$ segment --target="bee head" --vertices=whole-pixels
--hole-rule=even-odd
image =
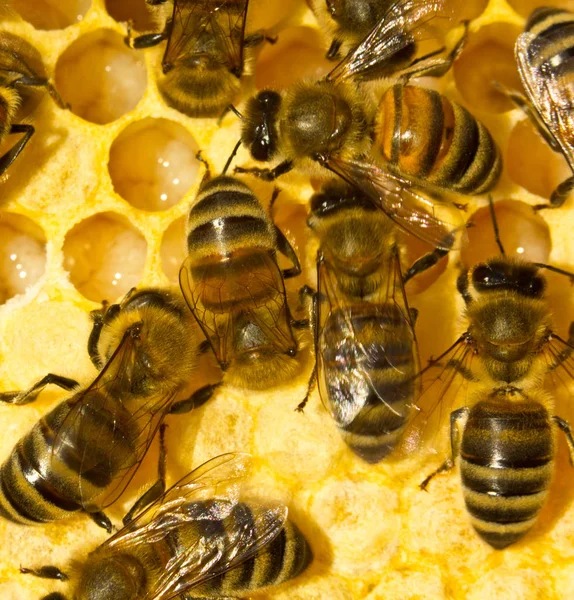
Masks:
[[[266,162],[272,159],[276,155],[278,142],[277,123],[277,117],[281,104],[281,97],[277,92],[266,90],[259,93],[248,101],[243,122],[242,133],[242,143],[249,148],[250,153],[255,160]]]
[[[332,19],[346,29],[361,32],[370,29],[376,17],[373,12],[373,2],[369,0],[326,0],[327,9]]]

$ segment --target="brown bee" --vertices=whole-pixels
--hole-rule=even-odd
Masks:
[[[280,584],[301,574],[313,560],[313,554],[307,541],[295,524],[287,518],[287,508],[283,505],[240,499],[239,492],[250,462],[250,456],[245,454],[224,454],[207,462],[183,478],[121,530],[89,554],[83,562],[75,568],[73,586],[75,600],[152,600],[216,598],[220,600],[230,600],[259,589]],[[20,570],[44,578],[65,580],[69,577],[54,566]],[[46,597],[52,600],[65,600],[64,594],[54,593]]]
[[[241,87],[241,79],[244,69],[244,49],[262,42],[266,39],[273,40],[258,33],[249,36],[245,36],[245,23],[249,0],[156,0],[148,0],[149,4],[156,6],[162,5],[161,11],[166,23],[162,32],[132,38],[130,33],[125,41],[131,48],[147,48],[168,40],[162,63],[162,74],[158,80],[159,90],[168,104],[191,117],[219,117],[238,97]]]
[[[462,273],[458,280],[458,289],[466,304],[467,329],[450,348],[435,360],[423,372],[443,364],[442,372],[437,379],[438,393],[434,402],[423,408],[414,420],[409,435],[413,449],[418,446],[416,440],[424,440],[442,429],[440,415],[449,413],[445,407],[460,406],[450,413],[451,456],[434,472],[425,479],[421,487],[425,490],[433,477],[452,468],[458,458],[464,499],[474,529],[492,547],[502,549],[522,538],[533,526],[547,496],[555,461],[555,429],[565,432],[571,456],[574,461],[574,441],[569,423],[554,413],[554,406],[561,385],[574,382],[574,323],[571,327],[568,341],[562,340],[553,330],[550,312],[544,294],[547,283],[539,271],[543,268],[565,273],[554,267],[507,257],[497,235],[501,254]],[[543,388],[545,375],[550,380],[548,391]],[[473,385],[470,395],[460,393]],[[419,403],[423,404],[429,391],[425,391]]]
[[[18,443],[0,469],[0,515],[22,524],[45,523],[65,518],[82,509],[100,526],[111,531],[111,522],[101,510],[118,500],[134,475],[167,414],[189,410],[207,400],[215,386],[202,387],[188,399],[178,399],[185,385],[190,382],[198,362],[198,344],[192,318],[180,295],[169,290],[145,289],[130,292],[120,304],[107,305],[93,314],[94,326],[88,348],[94,364],[101,369],[97,377],[85,387],[66,377],[49,374],[27,391],[0,393],[0,401],[16,404],[26,404],[34,401],[46,385],[52,384],[75,392],[44,416]],[[160,463],[160,479],[150,492],[151,497],[164,489],[162,474],[165,468]]]

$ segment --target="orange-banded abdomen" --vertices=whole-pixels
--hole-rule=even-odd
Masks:
[[[368,462],[375,463],[386,457],[398,443],[414,400],[416,384],[413,377],[417,369],[416,349],[412,330],[404,316],[395,304],[378,305],[364,302],[330,314],[324,325],[320,342],[321,385],[334,414],[344,414],[348,407],[362,407],[356,416],[348,423],[339,420],[339,428],[344,440],[355,453]]]
[[[98,404],[97,399],[87,402],[80,419],[67,419],[76,398],[76,395],[60,404],[40,419],[32,429],[17,443],[12,452],[0,469],[0,515],[13,521],[23,524],[45,523],[68,517],[71,513],[82,509],[102,494],[124,467],[138,461],[138,452],[134,445],[134,422],[127,409],[123,417],[119,411],[113,414],[105,410],[96,410],[94,406],[106,404],[104,398]],[[56,438],[61,441],[55,448]],[[92,390],[92,395],[101,393]]]
[[[462,434],[460,458],[460,468],[464,499],[474,527],[479,535],[494,548],[501,549],[517,541],[527,533],[534,523],[547,495],[554,464],[554,442],[551,422],[547,410],[540,403],[529,401],[514,402],[489,400],[480,402],[471,408]]]
[[[391,169],[400,175],[429,184],[465,194],[480,194],[492,189],[500,177],[502,165],[500,153],[489,131],[464,108],[433,90],[397,84],[387,90],[380,101],[375,127],[375,150],[381,153]]]

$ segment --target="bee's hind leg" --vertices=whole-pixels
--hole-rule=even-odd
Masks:
[[[70,391],[79,386],[78,381],[59,375],[49,373],[29,389],[25,391],[12,391],[0,393],[0,402],[18,405],[22,405],[30,403],[36,400],[37,396],[42,392],[45,386],[51,384],[56,385],[61,388]]]

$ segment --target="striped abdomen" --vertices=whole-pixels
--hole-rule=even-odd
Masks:
[[[528,58],[532,66],[545,72],[547,70],[553,73],[558,78],[554,85],[568,89],[571,85],[571,78],[574,67],[574,13],[551,7],[542,7],[534,10],[527,22],[525,31],[532,33],[535,37],[529,49]],[[571,68],[566,68],[568,63]]]
[[[499,180],[502,165],[500,153],[489,132],[484,125],[480,123],[464,108],[433,90],[410,86],[395,85],[385,92],[380,102],[376,125],[375,149],[381,154],[392,170],[407,177],[440,187],[466,194],[479,194],[490,190]]]
[[[333,312],[325,323],[320,343],[321,383],[345,441],[355,453],[368,462],[375,463],[383,459],[393,450],[400,438],[415,394],[415,383],[412,379],[417,367],[413,333],[410,325],[398,307],[392,303],[381,305],[363,303],[347,307],[344,312]],[[362,408],[350,423],[344,416],[353,406]]]
[[[474,527],[480,536],[494,548],[501,549],[515,542],[527,533],[534,523],[546,497],[552,473],[554,460],[554,447],[552,427],[548,413],[542,405],[532,401],[516,402],[481,401],[471,409],[462,435],[460,465],[464,499]]]
[[[0,514],[10,520],[24,524],[49,522],[68,517],[72,513],[90,505],[111,483],[122,467],[136,460],[135,448],[128,441],[136,439],[132,432],[127,430],[125,424],[130,416],[126,410],[125,421],[117,409],[114,414],[96,409],[99,403],[97,397],[91,407],[87,405],[77,419],[67,419],[62,432],[62,424],[70,413],[75,397],[60,404],[42,418],[16,445],[9,457],[0,469]],[[57,452],[53,450],[57,434],[62,443],[58,445]]]
[[[280,584],[301,574],[309,566],[314,556],[305,538],[295,524],[287,520],[277,536],[252,556],[234,568],[209,580],[199,588],[193,588],[188,592],[191,597],[234,597],[261,588]],[[191,524],[182,526],[168,541],[172,549],[172,555],[183,551],[187,548],[197,544],[198,535],[204,537],[209,548],[209,540],[215,537],[223,542],[216,545],[223,550],[222,564],[227,560],[227,553],[230,557],[242,551],[232,540],[257,538],[262,534],[256,530],[251,507],[246,503],[240,502],[234,506],[230,514],[222,520],[198,520]]]

